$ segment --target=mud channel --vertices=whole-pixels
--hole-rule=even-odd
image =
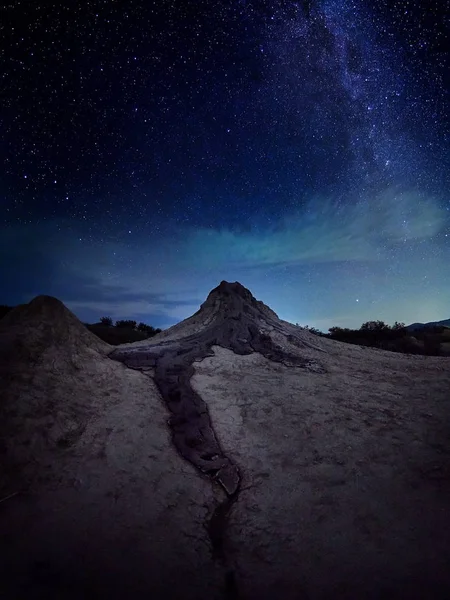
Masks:
[[[226,494],[225,500],[216,506],[207,526],[214,558],[221,562],[225,570],[224,597],[235,600],[239,598],[238,588],[232,558],[227,551],[226,537],[229,518],[234,503],[238,501],[241,482],[241,474],[238,467],[224,453],[216,436],[206,403],[191,387],[191,378],[194,374],[194,363],[214,354],[211,347],[218,345],[240,355],[246,355],[257,352],[272,361],[307,368],[309,362],[299,357],[287,354],[274,344],[270,336],[262,332],[257,324],[263,321],[273,328],[280,329],[277,317],[261,310],[261,306],[242,285],[223,283],[212,292],[206,303],[214,304],[215,311],[213,319],[208,318],[208,324],[197,333],[172,341],[163,341],[157,345],[143,345],[117,349],[110,354],[110,358],[120,361],[130,368],[144,371],[152,368],[154,372],[153,378],[171,414],[168,424],[171,430],[173,443],[181,456],[192,464],[203,474],[222,486]]]

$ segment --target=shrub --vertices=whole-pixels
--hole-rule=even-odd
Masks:
[[[137,326],[138,331],[144,332],[149,336],[147,337],[152,337],[158,333],[162,330],[158,328],[155,328],[142,322]]]
[[[423,340],[424,346],[424,354],[433,356],[437,356],[441,355],[441,344],[438,336],[432,334],[430,335],[426,335]]]
[[[11,311],[13,307],[5,305],[0,305],[0,319],[2,318]]]
[[[112,345],[119,345],[125,343],[130,343],[144,340],[147,338],[146,334],[135,329],[116,327],[106,327],[100,324],[87,325],[90,331],[105,342]]]
[[[361,325],[360,330],[366,332],[383,332],[388,330],[391,328],[384,321],[378,320],[376,321],[370,321],[366,322]]]
[[[310,325],[306,325],[302,327],[303,329],[308,331],[312,333],[313,334],[321,336],[323,335],[323,332],[314,327],[308,326]]]
[[[136,329],[136,321],[134,320],[118,320],[115,325],[116,327],[121,328]]]
[[[111,326],[113,325],[113,321],[111,317],[107,316],[100,318],[100,323],[105,326]]]

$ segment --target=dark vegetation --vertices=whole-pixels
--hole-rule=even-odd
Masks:
[[[437,325],[421,327],[412,330],[403,323],[396,322],[391,326],[379,320],[364,322],[359,329],[335,327],[330,328],[328,334],[323,333],[316,329],[308,326],[303,328],[315,334],[347,343],[378,348],[391,351],[412,354],[418,354],[436,356],[450,356],[450,327]]]
[[[152,337],[161,331],[161,329],[155,328],[142,322],[138,324],[133,320],[118,320],[114,325],[112,317],[105,316],[101,318],[99,322],[94,324],[83,323],[87,328],[98,337],[107,343],[114,345],[139,341]],[[0,320],[15,307],[4,305],[0,305]]]
[[[142,322],[138,323],[134,320],[117,320],[114,326],[112,317],[102,317],[99,323],[93,324],[86,324],[88,329],[104,341],[112,345],[117,345],[125,343],[129,343],[143,340],[152,337],[161,331],[161,329],[153,327]]]
[[[11,311],[13,307],[5,305],[0,305],[0,319],[4,317],[7,313]]]
[[[402,353],[441,356],[450,356],[450,327],[437,324],[421,324],[413,330],[413,326],[406,327],[404,323],[396,322],[391,326],[379,320],[364,322],[359,329],[353,329],[337,327],[330,328],[328,333],[324,333],[314,327],[302,326],[313,334],[326,337],[347,343],[383,349]],[[110,316],[104,316],[95,324],[85,324],[88,329],[104,341],[112,345],[140,341],[152,337],[162,330],[142,322],[138,323],[134,320],[118,320],[115,324]],[[0,319],[15,307],[0,305]]]

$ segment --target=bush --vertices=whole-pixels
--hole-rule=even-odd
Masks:
[[[407,332],[407,331],[405,323],[395,321],[394,325],[392,326],[392,330],[398,332],[404,333],[406,336]]]
[[[146,333],[148,337],[152,337],[158,333],[162,330],[158,328],[155,328],[142,322],[137,326],[137,330]]]
[[[297,324],[296,325],[298,326],[305,330],[306,330],[315,335],[321,336],[325,335],[321,331],[314,327],[308,326],[310,325],[301,326]]]
[[[376,320],[378,321],[370,321],[366,322],[361,325],[360,330],[366,332],[380,332],[387,331],[391,328],[386,323],[380,320]]]
[[[424,337],[423,341],[424,345],[424,354],[432,356],[437,356],[441,355],[441,343],[439,339],[436,335],[431,334]]]
[[[131,343],[147,339],[147,335],[134,329],[117,327],[106,327],[100,324],[87,325],[87,327],[90,331],[106,343],[113,345],[118,345],[126,343]]]
[[[136,321],[134,320],[118,320],[115,325],[116,327],[121,328],[136,329]]]
[[[355,330],[346,328],[334,327],[330,328],[328,336],[333,339],[344,342],[358,345],[375,347],[396,352],[400,352],[412,354],[418,354],[439,355],[444,352],[441,345],[442,337],[436,334],[431,334],[428,328],[418,331],[416,337],[412,337],[408,331],[404,323],[396,321],[392,327],[381,320],[376,321],[368,321],[362,324],[359,330]]]
[[[0,305],[0,319],[2,318],[11,311],[13,307],[5,305]]]
[[[100,318],[100,323],[105,326],[111,326],[113,325],[113,321],[111,317],[107,316]]]

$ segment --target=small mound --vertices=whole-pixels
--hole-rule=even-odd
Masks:
[[[75,358],[80,353],[93,352],[104,352],[108,351],[108,345],[92,334],[64,304],[54,297],[42,295],[33,299],[30,303],[17,306],[0,321],[0,363],[10,368],[12,364],[27,361],[34,363],[38,362],[50,354],[59,362],[65,357]]]
[[[96,403],[101,396],[103,385],[108,385],[108,360],[106,355],[110,348],[87,329],[64,304],[55,298],[47,296],[38,296],[28,304],[18,306],[0,321],[0,452],[6,466],[3,475],[9,483],[21,478],[26,471],[32,473],[34,465],[53,464],[55,451],[60,451],[74,444],[81,435]]]

